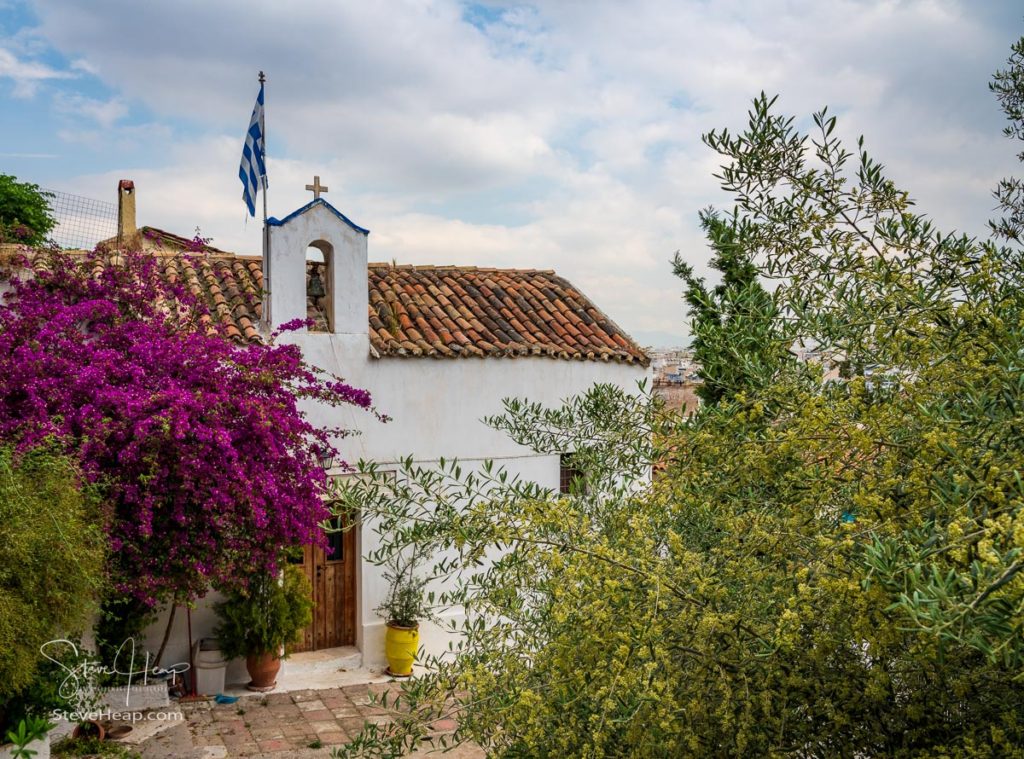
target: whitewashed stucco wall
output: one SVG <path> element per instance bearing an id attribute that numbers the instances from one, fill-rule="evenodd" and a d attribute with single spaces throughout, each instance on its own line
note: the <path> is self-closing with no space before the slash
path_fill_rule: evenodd
<path id="1" fill-rule="evenodd" d="M 309 412 L 318 421 L 362 432 L 337 443 L 344 459 L 353 463 L 361 459 L 370 460 L 385 468 L 409 455 L 418 463 L 436 462 L 441 457 L 479 464 L 489 458 L 513 473 L 553 488 L 559 483 L 559 456 L 538 455 L 481 422 L 484 417 L 501 413 L 503 398 L 520 397 L 552 406 L 599 383 L 612 383 L 633 391 L 648 372 L 642 367 L 619 364 L 535 358 L 442 359 L 422 358 L 367 358 L 356 338 L 322 334 L 296 334 L 288 339 L 300 345 L 311 364 L 339 373 L 351 384 L 371 391 L 376 408 L 393 419 L 384 425 L 365 412 L 347 408 Z M 379 663 L 382 650 L 383 622 L 373 612 L 388 589 L 378 568 L 363 563 L 360 573 L 357 628 L 366 664 Z M 371 530 L 365 530 L 361 537 L 363 555 L 377 547 Z"/>
<path id="2" fill-rule="evenodd" d="M 353 463 L 360 459 L 373 460 L 385 469 L 410 454 L 419 464 L 457 458 L 473 466 L 490 458 L 513 473 L 550 487 L 558 487 L 559 457 L 537 455 L 483 424 L 482 417 L 501 413 L 503 397 L 522 397 L 551 406 L 600 382 L 613 383 L 631 390 L 648 374 L 644 368 L 620 364 L 557 360 L 548 358 L 484 359 L 371 358 L 364 337 L 311 334 L 292 334 L 286 339 L 301 346 L 308 362 L 339 375 L 351 384 L 371 391 L 376 408 L 393 419 L 387 423 L 378 422 L 372 415 L 358 409 L 310 406 L 305 409 L 315 423 L 361 431 L 338 442 L 343 459 Z M 382 666 L 384 622 L 373 613 L 388 590 L 380 569 L 361 561 L 357 576 L 357 646 L 362 650 L 366 666 Z M 178 616 L 174 638 L 169 644 L 165 662 L 188 661 L 184 614 Z M 216 618 L 203 601 L 192 613 L 193 639 L 212 635 Z M 436 629 L 424 629 L 424 645 L 439 652 L 447 646 L 447 638 Z M 147 648 L 156 651 L 164 628 L 163 618 L 148 629 Z M 376 547 L 376 536 L 367 527 L 359 537 L 361 556 Z M 229 679 L 244 680 L 244 666 L 237 661 L 229 672 Z"/>

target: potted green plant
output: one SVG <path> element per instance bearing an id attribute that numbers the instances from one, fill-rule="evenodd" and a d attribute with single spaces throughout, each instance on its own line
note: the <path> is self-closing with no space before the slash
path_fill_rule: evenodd
<path id="1" fill-rule="evenodd" d="M 0 746 L 0 759 L 45 759 L 50 756 L 49 745 L 49 732 L 55 725 L 42 717 L 30 716 L 20 720 L 17 727 L 7 731 L 5 738 L 8 744 Z"/>
<path id="2" fill-rule="evenodd" d="M 244 657 L 251 680 L 247 687 L 252 690 L 267 691 L 275 687 L 281 660 L 297 640 L 302 630 L 312 622 L 311 587 L 300 567 L 287 563 L 281 576 L 259 575 L 250 582 L 247 588 L 230 592 L 224 601 L 216 605 L 215 610 L 221 621 L 215 632 L 225 657 L 230 658 Z"/>
<path id="3" fill-rule="evenodd" d="M 411 676 L 419 641 L 419 621 L 433 618 L 433 594 L 425 592 L 428 579 L 417 574 L 416 570 L 419 563 L 419 553 L 415 550 L 409 559 L 397 553 L 389 563 L 389 567 L 383 574 L 390 584 L 388 594 L 382 604 L 374 610 L 386 621 L 385 653 L 388 663 L 387 674 L 396 677 L 406 677 Z"/>

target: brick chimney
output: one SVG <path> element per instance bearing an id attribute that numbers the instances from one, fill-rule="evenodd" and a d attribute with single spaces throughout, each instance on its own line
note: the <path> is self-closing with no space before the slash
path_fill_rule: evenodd
<path id="1" fill-rule="evenodd" d="M 136 221 L 135 187 L 133 181 L 128 179 L 121 179 L 118 185 L 118 224 L 117 243 L 119 248 L 135 245 L 138 233 Z"/>

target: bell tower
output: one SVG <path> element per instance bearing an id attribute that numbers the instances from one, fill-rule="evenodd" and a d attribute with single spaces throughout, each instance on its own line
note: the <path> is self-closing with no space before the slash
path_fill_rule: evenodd
<path id="1" fill-rule="evenodd" d="M 312 184 L 305 187 L 314 194 L 313 200 L 282 219 L 270 218 L 267 222 L 269 251 L 264 251 L 272 270 L 269 299 L 270 322 L 264 325 L 269 332 L 294 319 L 311 319 L 307 332 L 364 336 L 368 335 L 367 242 L 369 231 L 355 224 L 320 196 L 328 191 L 317 175 Z"/>

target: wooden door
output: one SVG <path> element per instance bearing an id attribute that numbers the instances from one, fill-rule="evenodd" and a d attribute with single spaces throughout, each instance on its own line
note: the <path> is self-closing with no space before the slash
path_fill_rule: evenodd
<path id="1" fill-rule="evenodd" d="M 356 551 L 355 530 L 328 533 L 328 546 L 326 550 L 313 546 L 304 547 L 302 565 L 312 587 L 314 607 L 312 624 L 304 630 L 301 642 L 295 647 L 296 651 L 316 650 L 355 644 L 355 573 Z"/>

